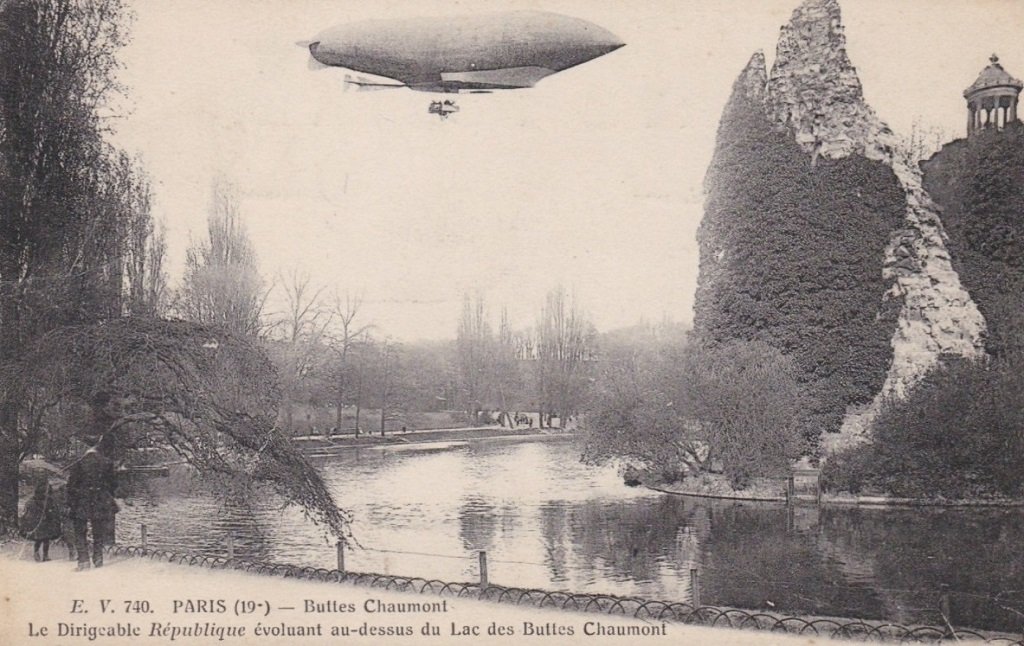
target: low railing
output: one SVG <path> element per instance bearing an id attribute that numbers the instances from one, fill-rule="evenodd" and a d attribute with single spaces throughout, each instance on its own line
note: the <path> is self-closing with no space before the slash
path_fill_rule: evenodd
<path id="1" fill-rule="evenodd" d="M 145 558 L 192 566 L 237 570 L 258 574 L 332 583 L 344 583 L 392 591 L 456 597 L 580 612 L 597 613 L 694 625 L 768 631 L 862 641 L 932 642 L 969 639 L 1007 646 L 1024 646 L 1024 638 L 1010 635 L 995 635 L 971 630 L 926 626 L 908 626 L 894 623 L 832 618 L 806 618 L 761 611 L 700 605 L 696 571 L 691 571 L 694 603 L 663 601 L 603 594 L 564 592 L 502 586 L 488 582 L 486 553 L 479 552 L 480 582 L 453 582 L 389 574 L 352 572 L 344 570 L 344 549 L 340 542 L 337 549 L 339 564 L 337 569 L 320 568 L 235 559 L 229 543 L 229 558 L 140 547 L 115 545 L 105 548 L 111 555 Z"/>

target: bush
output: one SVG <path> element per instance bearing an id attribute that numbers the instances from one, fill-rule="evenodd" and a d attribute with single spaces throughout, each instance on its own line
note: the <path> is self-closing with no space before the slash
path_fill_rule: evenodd
<path id="1" fill-rule="evenodd" d="M 876 481 L 876 474 L 873 468 L 874 462 L 874 447 L 869 444 L 864 444 L 846 449 L 832 456 L 822 468 L 820 476 L 823 489 L 832 492 L 847 492 L 853 494 L 859 494 Z"/>
<path id="2" fill-rule="evenodd" d="M 863 486 L 901 497 L 960 499 L 1024 495 L 1024 414 L 1020 402 L 1024 400 L 1024 361 L 1019 354 L 988 361 L 951 360 L 935 369 L 914 389 L 906 400 L 887 402 L 875 422 L 870 443 L 832 457 L 823 473 L 823 482 L 828 490 L 858 492 Z"/>
<path id="3" fill-rule="evenodd" d="M 807 399 L 797 379 L 798 370 L 793 361 L 766 344 L 755 342 L 735 342 L 716 347 L 697 346 L 666 348 L 661 352 L 630 356 L 618 361 L 605 361 L 588 414 L 587 456 L 592 462 L 613 456 L 642 461 L 651 473 L 664 480 L 677 479 L 682 473 L 707 471 L 717 462 L 734 487 L 745 488 L 752 478 L 785 474 L 799 452 Z"/>

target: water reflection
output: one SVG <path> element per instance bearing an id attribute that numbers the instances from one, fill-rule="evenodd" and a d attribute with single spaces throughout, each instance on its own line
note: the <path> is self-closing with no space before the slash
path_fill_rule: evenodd
<path id="1" fill-rule="evenodd" d="M 907 623 L 942 623 L 939 611 L 941 594 L 948 593 L 954 624 L 1019 632 L 1024 610 L 1024 514 L 1021 510 L 859 509 L 802 507 L 791 510 L 779 505 L 688 499 L 624 487 L 613 470 L 582 466 L 571 443 L 474 444 L 446 447 L 360 450 L 320 463 L 336 498 L 355 513 L 353 530 L 361 545 L 346 557 L 349 569 L 464 581 L 477 579 L 476 551 L 487 550 L 491 581 L 505 585 L 619 594 L 684 601 L 690 599 L 690 569 L 697 569 L 702 603 L 806 614 L 885 619 Z M 283 510 L 271 500 L 223 505 L 179 472 L 169 479 L 157 479 L 136 488 L 136 504 L 119 514 L 119 541 L 137 543 L 139 522 L 149 524 L 150 545 L 224 555 L 229 531 L 235 538 L 235 551 L 240 557 L 333 568 L 335 556 L 328 537 L 294 509 Z"/>

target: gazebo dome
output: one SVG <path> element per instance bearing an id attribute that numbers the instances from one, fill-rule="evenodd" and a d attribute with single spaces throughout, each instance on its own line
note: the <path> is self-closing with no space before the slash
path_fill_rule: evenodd
<path id="1" fill-rule="evenodd" d="M 1018 97 L 1024 87 L 1024 82 L 1007 73 L 1000 63 L 997 55 L 993 54 L 990 58 L 990 64 L 984 68 L 973 84 L 963 92 L 968 104 L 968 135 L 990 128 L 1001 130 L 1009 123 L 1017 121 L 1017 113 Z"/>
<path id="2" fill-rule="evenodd" d="M 1024 82 L 1007 73 L 1000 63 L 997 55 L 993 54 L 990 58 L 990 64 L 984 68 L 973 84 L 964 91 L 965 98 L 979 91 L 991 88 L 1002 87 L 1015 89 L 1019 93 L 1024 87 Z"/>

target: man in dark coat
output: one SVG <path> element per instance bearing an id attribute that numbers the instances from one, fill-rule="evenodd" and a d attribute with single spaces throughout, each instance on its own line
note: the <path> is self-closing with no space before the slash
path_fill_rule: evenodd
<path id="1" fill-rule="evenodd" d="M 89 437 L 92 445 L 80 459 L 71 466 L 67 489 L 67 506 L 73 525 L 79 569 L 87 569 L 89 565 L 89 548 L 87 536 L 87 526 L 92 528 L 92 562 L 95 567 L 103 566 L 103 545 L 113 533 L 115 518 L 118 508 L 115 500 L 116 478 L 113 462 L 97 450 L 101 438 Z"/>

